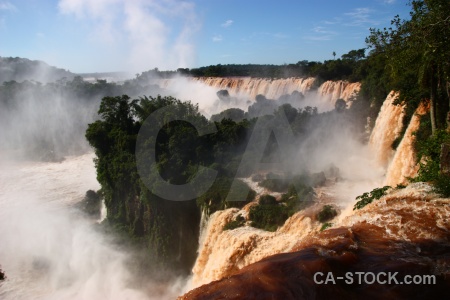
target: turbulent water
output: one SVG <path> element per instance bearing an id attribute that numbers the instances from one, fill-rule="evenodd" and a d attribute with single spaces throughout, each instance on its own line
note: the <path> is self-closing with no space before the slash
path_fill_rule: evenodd
<path id="1" fill-rule="evenodd" d="M 238 273 L 264 258 L 275 254 L 305 249 L 322 237 L 325 242 L 327 235 L 319 233 L 320 223 L 315 220 L 315 214 L 322 205 L 333 203 L 341 214 L 333 221 L 336 226 L 346 226 L 355 232 L 371 230 L 361 225 L 366 219 L 371 225 L 393 231 L 395 240 L 404 240 L 409 238 L 402 230 L 402 224 L 395 215 L 395 209 L 403 210 L 410 209 L 397 197 L 392 201 L 397 207 L 386 212 L 379 205 L 363 213 L 354 214 L 352 209 L 355 197 L 385 183 L 391 184 L 402 183 L 405 177 L 414 175 L 417 171 L 414 154 L 411 147 L 420 117 L 414 116 L 395 154 L 391 146 L 402 130 L 403 107 L 393 105 L 396 95 L 391 93 L 383 105 L 375 124 L 368 146 L 359 146 L 355 141 L 344 139 L 343 134 L 337 139 L 341 143 L 327 145 L 315 151 L 318 161 L 311 158 L 310 163 L 316 165 L 332 162 L 338 167 L 344 180 L 337 183 L 330 178 L 327 185 L 316 189 L 317 204 L 293 216 L 275 232 L 268 232 L 247 226 L 233 230 L 223 231 L 223 226 L 239 214 L 246 215 L 251 204 L 241 210 L 231 209 L 217 212 L 209 217 L 203 211 L 202 218 L 199 254 L 193 270 L 193 275 L 188 285 L 182 287 L 182 282 L 172 287 L 158 286 L 149 282 L 144 286 L 137 283 L 129 266 L 130 256 L 114 246 L 111 240 L 95 229 L 95 222 L 86 218 L 72 206 L 83 198 L 88 189 L 96 190 L 100 187 L 96 180 L 92 154 L 70 157 L 59 163 L 15 162 L 0 161 L 0 264 L 8 279 L 0 284 L 0 299 L 172 299 L 181 293 L 181 289 L 188 290 Z M 213 107 L 211 100 L 217 98 L 215 93 L 221 89 L 228 89 L 231 95 L 251 97 L 262 94 L 271 99 L 297 91 L 308 94 L 314 83 L 313 78 L 275 80 L 243 78 L 196 78 L 187 85 L 187 79 L 158 81 L 163 87 L 198 100 L 200 108 L 211 113 L 224 107 Z M 359 89 L 361 85 L 341 81 L 323 83 L 318 90 L 309 95 L 310 102 L 326 110 L 334 108 L 334 101 L 340 97 L 351 103 L 351 99 Z M 435 227 L 447 229 L 448 210 L 439 211 L 439 203 L 417 203 L 414 207 L 418 210 L 440 215 Z M 420 193 L 412 189 L 409 199 Z M 403 217 L 413 223 L 415 215 Z M 416 113 L 423 114 L 427 110 L 422 106 Z M 426 235 L 425 228 L 415 226 L 420 230 Z M 248 103 L 244 101 L 241 106 L 245 109 Z M 389 219 L 382 217 L 387 212 Z M 329 240 L 337 238 L 331 234 Z M 353 234 L 350 239 L 353 244 Z"/>
<path id="2" fill-rule="evenodd" d="M 200 287 L 184 295 L 181 299 L 241 299 L 245 298 L 260 299 L 439 299 L 448 296 L 450 261 L 449 255 L 450 247 L 450 225 L 448 221 L 450 214 L 450 199 L 443 199 L 432 193 L 429 185 L 422 183 L 415 183 L 402 190 L 391 190 L 388 195 L 370 204 L 363 209 L 346 218 L 334 228 L 313 234 L 301 240 L 293 247 L 292 252 L 274 255 L 236 271 L 233 275 Z M 324 274 L 332 273 L 335 277 L 360 272 L 377 274 L 384 272 L 394 274 L 399 281 L 386 282 L 359 283 L 355 275 L 353 283 L 338 280 L 321 285 L 313 282 L 312 277 L 318 271 Z M 406 275 L 435 276 L 435 284 L 401 284 Z"/>
<path id="3" fill-rule="evenodd" d="M 399 184 L 406 184 L 408 176 L 410 179 L 417 174 L 419 167 L 416 159 L 416 155 L 413 144 L 415 140 L 415 132 L 419 129 L 421 116 L 422 116 L 428 112 L 426 105 L 421 104 L 417 109 L 410 122 L 401 141 L 396 150 L 394 157 L 388 167 L 385 181 L 385 185 L 395 186 Z"/>
<path id="4" fill-rule="evenodd" d="M 127 266 L 128 256 L 113 246 L 110 240 L 94 229 L 95 222 L 87 219 L 71 206 L 81 200 L 88 189 L 98 190 L 99 185 L 95 178 L 95 171 L 92 153 L 80 156 L 67 158 L 61 163 L 13 162 L 1 162 L 0 173 L 0 264 L 8 279 L 0 284 L 0 299 L 104 299 L 153 299 L 148 294 L 152 287 L 150 283 L 145 287 L 138 287 L 133 284 L 133 278 Z M 155 299 L 167 298 L 172 299 L 177 296 L 178 291 L 157 293 L 156 288 L 152 293 Z"/>
<path id="5" fill-rule="evenodd" d="M 244 267 L 271 255 L 292 251 L 298 242 L 308 235 L 313 236 L 317 234 L 322 224 L 315 220 L 314 214 L 325 204 L 332 204 L 340 210 L 340 214 L 332 223 L 341 224 L 347 217 L 352 215 L 356 197 L 377 187 L 381 187 L 387 181 L 395 185 L 404 181 L 405 176 L 413 176 L 417 170 L 415 166 L 415 158 L 411 146 L 414 137 L 412 132 L 416 130 L 420 119 L 418 115 L 414 116 L 399 147 L 396 155 L 391 146 L 402 130 L 404 112 L 402 106 L 392 104 L 398 95 L 391 93 L 386 99 L 380 111 L 370 138 L 369 145 L 362 147 L 352 140 L 345 140 L 345 147 L 340 147 L 338 142 L 326 148 L 333 152 L 340 152 L 339 156 L 331 156 L 323 149 L 317 149 L 320 159 L 329 158 L 339 169 L 344 180 L 337 182 L 330 180 L 327 185 L 316 189 L 317 198 L 314 206 L 298 213 L 286 221 L 285 225 L 281 227 L 275 232 L 268 232 L 247 226 L 233 230 L 223 231 L 224 225 L 231 221 L 238 214 L 245 216 L 248 210 L 248 206 L 242 210 L 232 209 L 217 212 L 211 216 L 201 239 L 198 258 L 193 269 L 193 277 L 189 287 L 193 288 L 232 275 Z M 320 88 L 330 96 L 336 90 L 342 89 L 340 82 L 329 85 L 325 84 Z M 416 113 L 423 114 L 425 109 L 421 106 Z M 325 97 L 321 101 L 327 101 Z"/>
<path id="6" fill-rule="evenodd" d="M 391 92 L 382 105 L 369 141 L 369 146 L 373 149 L 375 160 L 380 164 L 385 167 L 389 164 L 394 154 L 394 150 L 392 148 L 392 144 L 399 135 L 403 127 L 404 107 L 400 105 L 394 105 L 393 103 L 396 99 L 398 95 L 394 92 Z"/>

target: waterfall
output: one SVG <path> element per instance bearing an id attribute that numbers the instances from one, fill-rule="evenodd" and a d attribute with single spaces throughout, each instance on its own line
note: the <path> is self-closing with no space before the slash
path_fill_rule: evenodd
<path id="1" fill-rule="evenodd" d="M 201 222 L 201 233 L 199 245 L 198 256 L 192 271 L 193 275 L 188 290 L 199 286 L 228 276 L 248 265 L 274 254 L 292 251 L 297 243 L 310 235 L 314 235 L 318 229 L 319 224 L 311 219 L 311 213 L 299 212 L 291 217 L 276 232 L 269 232 L 249 226 L 245 226 L 232 230 L 223 230 L 224 226 L 239 215 L 247 217 L 250 204 L 240 210 L 235 208 L 215 212 L 211 215 L 205 227 Z M 344 165 L 341 170 L 347 181 L 339 182 L 333 186 L 323 190 L 323 199 L 332 199 L 342 208 L 342 215 L 349 215 L 354 204 L 355 197 L 380 185 L 384 169 L 370 164 L 371 160 L 367 146 L 362 147 L 355 142 L 340 148 L 336 145 L 328 147 L 331 151 L 347 149 L 347 156 L 341 157 L 339 162 Z M 256 79 L 208 78 L 203 78 L 206 83 L 218 89 L 226 88 L 231 92 L 237 92 L 245 91 L 250 94 L 286 89 L 286 84 L 281 88 L 269 87 L 272 83 L 268 80 L 263 81 Z M 325 101 L 331 102 L 339 98 L 351 99 L 359 89 L 360 85 L 343 82 L 326 82 L 319 89 L 317 94 Z M 384 128 L 378 123 L 378 131 L 389 129 L 392 122 L 390 116 L 403 116 L 403 108 L 392 105 L 396 95 L 392 94 L 387 101 L 391 105 L 385 105 L 384 112 L 380 113 L 380 117 L 386 119 Z M 243 87 L 244 80 L 253 81 L 250 87 Z M 402 123 L 400 119 L 397 134 L 401 129 Z M 282 79 L 275 83 L 281 86 Z M 389 143 L 389 149 L 396 134 Z M 343 136 L 338 141 L 342 142 Z M 379 135 L 385 135 L 381 131 Z M 322 153 L 326 149 L 321 149 Z M 367 172 L 369 168 L 371 172 Z"/>
<path id="2" fill-rule="evenodd" d="M 335 101 L 340 98 L 348 101 L 357 95 L 360 89 L 361 85 L 360 83 L 348 83 L 350 82 L 339 80 L 341 81 L 327 81 L 322 84 L 319 88 L 319 95 L 327 101 L 334 105 Z"/>
<path id="3" fill-rule="evenodd" d="M 289 218 L 284 225 L 275 232 L 269 232 L 251 227 L 247 226 L 238 228 L 233 230 L 223 230 L 224 226 L 235 218 L 238 214 L 245 215 L 248 208 L 245 207 L 241 210 L 236 208 L 232 208 L 222 211 L 218 211 L 211 215 L 206 227 L 204 236 L 199 248 L 199 254 L 193 268 L 193 277 L 191 283 L 190 289 L 230 275 L 234 272 L 250 264 L 258 261 L 268 256 L 283 252 L 288 252 L 294 247 L 297 242 L 313 230 L 311 219 L 298 213 Z"/>
<path id="4" fill-rule="evenodd" d="M 208 224 L 209 220 L 209 216 L 208 213 L 206 209 L 202 209 L 200 222 L 199 229 L 199 245 L 202 245 L 205 237 L 206 235 L 206 231 Z"/>
<path id="5" fill-rule="evenodd" d="M 400 135 L 403 125 L 404 109 L 404 105 L 394 105 L 393 103 L 399 95 L 395 92 L 391 92 L 383 103 L 377 118 L 369 140 L 369 146 L 374 151 L 375 159 L 381 166 L 386 167 L 394 155 L 394 151 L 392 148 L 393 141 Z"/>
<path id="6" fill-rule="evenodd" d="M 261 94 L 270 99 L 276 99 L 285 94 L 290 94 L 295 91 L 298 91 L 304 94 L 308 92 L 315 82 L 315 78 L 298 78 L 276 79 L 241 77 L 220 78 L 218 77 L 197 77 L 192 79 L 194 80 L 215 88 L 219 90 L 226 89 L 233 95 L 237 96 L 240 95 L 246 95 L 255 100 L 256 95 Z"/>
<path id="7" fill-rule="evenodd" d="M 326 81 L 319 87 L 317 91 L 312 90 L 316 79 L 312 77 L 304 78 L 293 78 L 277 79 L 242 77 L 195 77 L 191 78 L 179 77 L 181 78 L 161 79 L 152 80 L 151 84 L 156 84 L 160 87 L 175 92 L 176 97 L 184 97 L 195 94 L 195 98 L 201 104 L 218 97 L 214 94 L 220 90 L 228 90 L 229 94 L 233 97 L 250 100 L 254 100 L 256 96 L 260 94 L 269 99 L 277 99 L 281 96 L 291 94 L 295 91 L 300 92 L 308 97 L 312 101 L 306 101 L 305 105 L 318 106 L 320 111 L 322 106 L 326 110 L 333 109 L 335 101 L 340 98 L 349 101 L 357 94 L 361 86 L 359 82 L 353 83 L 344 80 L 334 81 Z M 246 108 L 245 101 L 242 103 L 235 103 L 238 107 Z M 193 100 L 191 98 L 185 100 Z"/>
<path id="8" fill-rule="evenodd" d="M 107 217 L 107 210 L 104 199 L 102 199 L 101 203 L 100 216 L 99 220 L 96 222 L 100 223 L 106 219 Z"/>
<path id="9" fill-rule="evenodd" d="M 427 105 L 421 104 L 413 115 L 401 141 L 394 152 L 392 148 L 392 144 L 402 131 L 404 114 L 404 105 L 394 105 L 393 103 L 399 95 L 392 91 L 386 99 L 383 104 L 376 120 L 375 126 L 370 137 L 369 144 L 374 153 L 376 161 L 387 169 L 384 181 L 384 185 L 395 186 L 399 184 L 407 184 L 407 177 L 413 177 L 417 174 L 418 168 L 414 146 L 415 137 L 414 133 L 418 130 L 421 116 L 427 113 Z"/>
<path id="10" fill-rule="evenodd" d="M 283 95 L 298 91 L 304 94 L 310 92 L 315 83 L 316 79 L 311 77 L 307 78 L 268 79 L 264 78 L 214 78 L 210 77 L 206 78 L 201 77 L 193 79 L 206 84 L 206 85 L 214 87 L 218 89 L 227 89 L 230 93 L 235 95 L 244 94 L 249 95 L 253 100 L 259 93 L 270 99 L 276 99 Z M 335 100 L 341 98 L 347 101 L 356 95 L 360 88 L 360 83 L 351 83 L 342 80 L 338 81 L 327 81 L 320 86 L 318 90 L 319 95 L 325 98 L 334 105 Z"/>
<path id="11" fill-rule="evenodd" d="M 407 183 L 407 177 L 413 177 L 417 174 L 418 168 L 418 164 L 416 161 L 416 154 L 414 149 L 415 133 L 419 128 L 421 116 L 427 113 L 428 109 L 426 105 L 422 103 L 415 112 L 398 147 L 392 160 L 388 167 L 384 185 L 395 186 L 399 184 L 403 184 Z"/>

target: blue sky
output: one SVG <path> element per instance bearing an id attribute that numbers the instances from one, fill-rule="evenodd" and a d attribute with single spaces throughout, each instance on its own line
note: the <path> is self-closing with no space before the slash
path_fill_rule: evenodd
<path id="1" fill-rule="evenodd" d="M 181 67 L 196 67 L 217 64 L 245 63 L 270 64 L 296 63 L 301 60 L 321 61 L 333 58 L 331 52 L 336 51 L 338 57 L 351 50 L 365 47 L 365 38 L 369 33 L 369 27 L 383 28 L 390 25 L 390 20 L 397 14 L 404 18 L 408 17 L 409 8 L 407 0 L 308 0 L 245 0 L 26 0 L 0 0 L 0 56 L 6 57 L 11 56 L 42 60 L 50 64 L 75 72 L 129 71 L 137 73 L 157 67 L 162 70 L 171 70 Z"/>

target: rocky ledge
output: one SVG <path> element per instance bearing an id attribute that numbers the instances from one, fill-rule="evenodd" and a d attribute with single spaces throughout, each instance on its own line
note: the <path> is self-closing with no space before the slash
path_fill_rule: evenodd
<path id="1" fill-rule="evenodd" d="M 450 289 L 450 224 L 448 220 L 450 216 L 450 199 L 443 199 L 432 193 L 426 184 L 415 184 L 402 190 L 396 190 L 347 217 L 339 226 L 305 238 L 298 242 L 293 252 L 274 255 L 239 270 L 232 275 L 199 287 L 178 298 L 180 299 L 360 299 L 364 297 L 368 299 L 432 299 L 445 297 Z M 406 284 L 412 278 L 416 283 Z"/>

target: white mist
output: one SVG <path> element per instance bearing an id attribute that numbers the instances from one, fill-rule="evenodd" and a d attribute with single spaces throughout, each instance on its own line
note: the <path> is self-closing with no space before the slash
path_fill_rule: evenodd
<path id="1" fill-rule="evenodd" d="M 39 163 L 33 162 L 9 163 L 1 162 L 0 174 L 0 263 L 8 279 L 0 284 L 0 299 L 7 299 L 134 299 L 161 299 L 174 299 L 178 291 L 167 292 L 168 287 L 154 287 L 150 281 L 145 287 L 137 285 L 127 265 L 128 255 L 113 246 L 105 236 L 94 230 L 95 223 L 82 215 L 70 206 L 83 199 L 85 193 L 88 189 L 97 190 L 99 185 L 95 178 L 95 171 L 92 153 L 81 156 L 68 158 L 61 163 Z"/>

